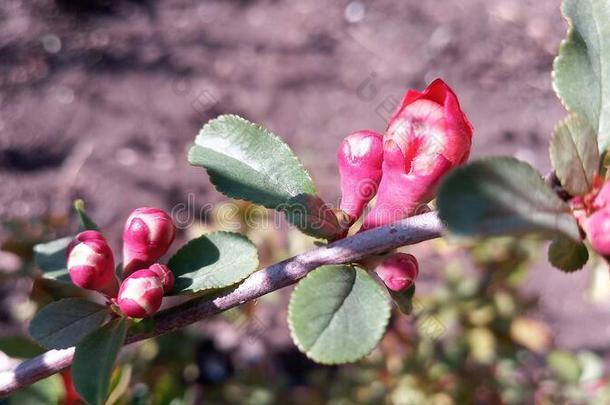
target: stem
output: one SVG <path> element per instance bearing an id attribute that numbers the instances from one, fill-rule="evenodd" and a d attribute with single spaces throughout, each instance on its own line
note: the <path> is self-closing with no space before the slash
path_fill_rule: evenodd
<path id="1" fill-rule="evenodd" d="M 352 262 L 374 254 L 379 254 L 403 246 L 414 244 L 441 236 L 442 225 L 435 212 L 430 212 L 402 220 L 386 226 L 377 228 L 313 249 L 270 266 L 254 273 L 235 288 L 212 299 L 208 297 L 197 298 L 160 312 L 154 316 L 155 325 L 154 330 L 148 333 L 127 334 L 126 344 L 164 334 L 186 326 L 207 317 L 224 311 L 294 283 L 319 266 Z M 66 349 L 49 351 L 22 363 L 12 370 L 0 372 L 0 398 L 17 390 L 56 373 L 70 366 L 74 353 L 74 347 Z"/>

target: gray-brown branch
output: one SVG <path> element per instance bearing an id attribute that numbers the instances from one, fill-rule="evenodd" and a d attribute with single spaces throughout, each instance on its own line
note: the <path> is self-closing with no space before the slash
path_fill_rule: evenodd
<path id="1" fill-rule="evenodd" d="M 149 333 L 128 334 L 126 344 L 167 333 L 198 321 L 204 318 L 224 311 L 279 289 L 295 283 L 309 272 L 322 265 L 348 263 L 368 256 L 385 252 L 400 247 L 439 237 L 443 226 L 434 211 L 402 220 L 384 227 L 373 229 L 311 250 L 270 266 L 254 273 L 234 289 L 214 298 L 198 298 L 160 312 L 154 317 L 155 325 L 154 330 Z M 51 350 L 29 360 L 24 361 L 12 370 L 0 372 L 0 398 L 17 390 L 56 373 L 70 366 L 74 352 L 73 347 L 65 350 Z"/>

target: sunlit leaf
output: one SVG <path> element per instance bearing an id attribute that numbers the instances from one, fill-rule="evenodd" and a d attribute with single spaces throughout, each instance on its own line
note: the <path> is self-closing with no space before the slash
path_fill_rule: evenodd
<path id="1" fill-rule="evenodd" d="M 606 0 L 564 0 L 562 8 L 563 13 L 569 24 L 568 36 L 561 44 L 558 55 L 554 62 L 554 69 L 553 73 L 555 90 L 568 110 L 581 114 L 586 117 L 594 131 L 598 134 L 598 145 L 601 152 L 607 151 L 610 146 L 610 23 L 610 2 Z"/>
<path id="2" fill-rule="evenodd" d="M 204 235 L 192 240 L 182 247 L 168 262 L 168 266 L 174 274 L 176 279 L 172 293 L 177 294 L 187 292 L 193 292 L 230 286 L 241 281 L 257 269 L 259 263 L 256 246 L 243 235 L 229 232 L 215 232 L 210 234 Z"/>
<path id="3" fill-rule="evenodd" d="M 188 154 L 188 160 L 193 165 L 206 168 L 212 182 L 217 190 L 230 197 L 237 199 L 244 199 L 269 208 L 275 208 L 287 202 L 292 198 L 301 194 L 316 194 L 315 187 L 308 173 L 286 143 L 264 128 L 235 115 L 223 115 L 210 121 L 202 128 Z"/>
<path id="4" fill-rule="evenodd" d="M 550 155 L 556 175 L 567 192 L 574 196 L 586 194 L 591 190 L 593 175 L 599 171 L 600 160 L 597 143 L 596 136 L 586 119 L 577 115 L 571 115 L 556 126 L 550 146 Z"/>
<path id="5" fill-rule="evenodd" d="M 288 320 L 293 340 L 302 352 L 315 361 L 326 364 L 336 364 L 356 361 L 371 352 L 383 335 L 390 315 L 390 300 L 381 287 L 365 270 L 345 265 L 320 267 L 301 280 L 295 289 L 290 300 Z"/>

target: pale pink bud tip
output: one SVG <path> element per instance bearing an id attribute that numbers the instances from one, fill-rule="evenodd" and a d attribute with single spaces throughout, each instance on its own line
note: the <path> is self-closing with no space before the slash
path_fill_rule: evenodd
<path id="1" fill-rule="evenodd" d="M 416 279 L 419 271 L 417 259 L 413 255 L 402 253 L 396 253 L 383 261 L 380 265 L 375 268 L 375 271 L 389 289 L 396 292 L 403 291 L 412 286 Z"/>
<path id="2" fill-rule="evenodd" d="M 114 260 L 112 252 L 104 237 L 98 231 L 86 231 L 78 234 L 68 247 L 67 252 L 67 266 L 71 280 L 76 285 L 82 288 L 98 291 L 112 297 L 115 296 L 118 289 L 118 281 L 115 275 Z"/>
<path id="3" fill-rule="evenodd" d="M 123 234 L 123 255 L 124 267 L 123 274 L 128 275 L 136 270 L 146 268 L 157 260 L 166 253 L 175 237 L 176 229 L 170 216 L 164 211 L 160 209 L 147 207 L 137 209 L 132 212 L 126 222 Z"/>
<path id="4" fill-rule="evenodd" d="M 352 224 L 361 216 L 367 203 L 375 196 L 382 174 L 381 170 L 382 166 L 383 154 L 382 136 L 372 131 L 359 131 L 348 136 L 340 143 L 337 153 L 337 159 L 341 181 L 341 203 L 340 208 L 349 215 Z"/>
<path id="5" fill-rule="evenodd" d="M 146 269 L 136 271 L 123 281 L 118 294 L 117 303 L 122 313 L 128 317 L 137 318 L 142 318 L 150 316 L 157 312 L 161 305 L 164 292 L 162 283 L 158 276 L 152 271 Z"/>
<path id="6" fill-rule="evenodd" d="M 166 265 L 160 264 L 152 264 L 148 269 L 157 275 L 161 281 L 164 289 L 164 293 L 168 293 L 172 290 L 174 285 L 175 279 L 173 272 Z"/>

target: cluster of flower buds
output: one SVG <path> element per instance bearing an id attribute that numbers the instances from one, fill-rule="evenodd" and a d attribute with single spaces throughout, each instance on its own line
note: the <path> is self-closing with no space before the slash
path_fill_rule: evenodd
<path id="1" fill-rule="evenodd" d="M 375 271 L 389 290 L 396 292 L 405 291 L 413 285 L 418 275 L 419 271 L 418 261 L 413 255 L 404 253 L 394 253 L 375 268 Z"/>
<path id="2" fill-rule="evenodd" d="M 591 193 L 583 197 L 576 197 L 571 200 L 570 204 L 593 249 L 600 254 L 604 256 L 610 256 L 610 182 L 607 182 L 599 187 L 595 187 Z"/>
<path id="3" fill-rule="evenodd" d="M 361 214 L 376 192 L 377 198 L 375 205 L 364 221 L 363 230 L 381 226 L 414 214 L 433 198 L 440 179 L 450 170 L 466 161 L 470 152 L 473 129 L 460 107 L 456 94 L 440 79 L 436 79 L 421 93 L 414 90 L 409 90 L 390 119 L 384 137 L 370 131 L 361 131 L 346 137 L 340 146 L 337 155 L 341 179 L 342 200 L 341 209 L 349 215 L 353 223 Z"/>
<path id="4" fill-rule="evenodd" d="M 98 291 L 114 301 L 125 316 L 137 318 L 146 317 L 155 313 L 161 305 L 163 295 L 174 287 L 174 275 L 166 265 L 156 263 L 168 250 L 175 237 L 176 229 L 169 215 L 161 209 L 146 207 L 133 210 L 126 223 L 123 234 L 123 255 L 124 261 L 123 280 L 120 284 L 115 272 L 113 252 L 105 239 L 98 231 L 86 231 L 78 234 L 69 246 L 67 252 L 67 265 L 72 282 L 82 288 Z"/>
<path id="5" fill-rule="evenodd" d="M 466 161 L 470 153 L 473 128 L 461 109 L 456 94 L 440 79 L 436 79 L 422 92 L 409 90 L 391 117 L 383 136 L 372 131 L 360 131 L 347 136 L 338 147 L 337 158 L 341 181 L 341 210 L 349 219 L 349 227 L 361 217 L 367 204 L 376 196 L 376 203 L 364 219 L 361 231 L 385 225 L 428 209 L 426 205 L 434 196 L 441 178 L 452 169 Z M 397 252 L 383 261 L 375 270 L 390 291 L 397 292 L 403 291 L 412 286 L 418 272 L 418 265 L 414 256 Z"/>

